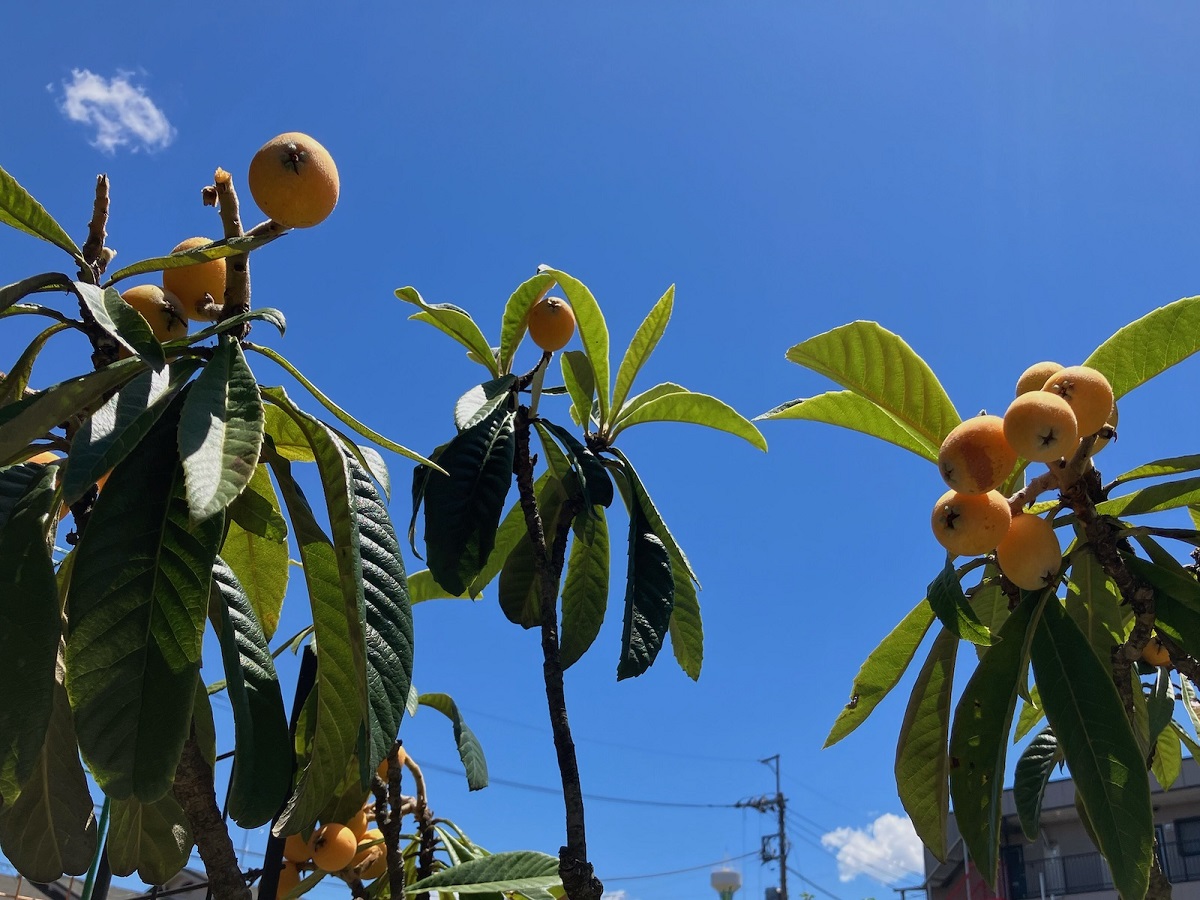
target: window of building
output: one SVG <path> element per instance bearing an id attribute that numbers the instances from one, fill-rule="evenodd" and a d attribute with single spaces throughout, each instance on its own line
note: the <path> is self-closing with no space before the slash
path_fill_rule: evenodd
<path id="1" fill-rule="evenodd" d="M 1175 827 L 1177 846 L 1180 854 L 1185 857 L 1200 856 L 1200 817 L 1191 817 L 1175 821 Z"/>

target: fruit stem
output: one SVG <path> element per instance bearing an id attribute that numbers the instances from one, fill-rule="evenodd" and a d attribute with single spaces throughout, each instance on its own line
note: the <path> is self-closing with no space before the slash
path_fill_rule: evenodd
<path id="1" fill-rule="evenodd" d="M 106 229 L 110 205 L 109 182 L 106 174 L 97 175 L 92 217 L 88 226 L 88 237 L 82 249 L 83 258 L 88 267 L 87 276 L 81 269 L 81 276 L 92 283 L 97 283 L 107 264 L 115 254 L 104 252 L 104 243 L 107 236 Z"/>
<path id="2" fill-rule="evenodd" d="M 530 385 L 531 397 L 529 408 L 529 416 L 531 420 L 536 417 L 545 375 L 548 368 L 548 364 L 553 354 L 549 351 L 545 351 L 536 367 L 533 371 Z"/>

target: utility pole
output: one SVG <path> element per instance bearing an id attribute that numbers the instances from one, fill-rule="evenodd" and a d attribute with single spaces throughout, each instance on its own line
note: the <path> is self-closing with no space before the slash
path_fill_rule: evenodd
<path id="1" fill-rule="evenodd" d="M 779 900 L 788 900 L 787 881 L 787 862 L 788 846 L 785 817 L 786 809 L 786 799 L 781 790 L 780 777 L 780 754 L 759 761 L 771 767 L 775 774 L 776 790 L 774 796 L 765 795 L 737 802 L 736 806 L 753 808 L 763 813 L 775 810 L 778 816 L 778 830 L 776 834 L 764 836 L 761 857 L 764 864 L 779 859 L 780 875 Z M 772 839 L 777 839 L 777 851 L 773 851 L 769 846 Z"/>

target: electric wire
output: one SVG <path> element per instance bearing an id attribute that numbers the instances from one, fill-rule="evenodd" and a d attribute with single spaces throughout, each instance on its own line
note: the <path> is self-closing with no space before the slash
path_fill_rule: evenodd
<path id="1" fill-rule="evenodd" d="M 613 877 L 606 877 L 601 880 L 606 884 L 618 882 L 657 878 L 692 872 L 710 868 L 757 855 L 758 851 L 750 851 L 739 856 L 669 871 L 645 874 Z"/>

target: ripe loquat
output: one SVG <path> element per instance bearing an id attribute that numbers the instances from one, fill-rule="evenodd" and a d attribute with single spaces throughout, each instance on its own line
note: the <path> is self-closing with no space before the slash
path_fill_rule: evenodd
<path id="1" fill-rule="evenodd" d="M 1042 389 L 1060 396 L 1068 403 L 1075 414 L 1078 426 L 1078 436 L 1085 437 L 1094 434 L 1104 425 L 1112 412 L 1114 401 L 1113 389 L 1107 378 L 1097 370 L 1086 366 L 1071 366 L 1063 369 L 1051 376 Z"/>
<path id="2" fill-rule="evenodd" d="M 1009 527 L 1011 514 L 1007 499 L 997 491 L 975 494 L 964 494 L 952 490 L 945 493 L 938 501 L 933 510 L 931 524 L 937 541 L 953 555 L 972 556 L 987 553 L 995 549 Z"/>
<path id="3" fill-rule="evenodd" d="M 1074 412 L 1063 398 L 1047 391 L 1031 391 L 1014 398 L 1005 414 L 1003 428 L 1005 436 L 1011 446 L 1020 456 L 1031 461 L 1050 463 L 1074 451 L 1078 441 L 1078 428 Z"/>
<path id="4" fill-rule="evenodd" d="M 281 900 L 294 890 L 300 884 L 301 876 L 298 868 L 295 862 L 285 861 L 281 867 L 278 878 L 276 895 L 277 900 Z"/>
<path id="5" fill-rule="evenodd" d="M 156 339 L 163 342 L 187 336 L 187 319 L 181 303 L 174 294 L 154 285 L 139 285 L 128 289 L 121 294 L 122 299 L 140 313 L 149 324 Z"/>
<path id="6" fill-rule="evenodd" d="M 1170 655 L 1160 638 L 1157 636 L 1153 636 L 1143 649 L 1142 656 L 1143 661 L 1153 666 L 1158 667 L 1167 666 L 1171 664 Z"/>
<path id="7" fill-rule="evenodd" d="M 274 221 L 288 228 L 311 227 L 321 222 L 332 212 L 338 200 L 340 184 L 337 168 L 327 149 L 312 137 L 302 133 L 291 132 L 276 136 L 260 148 L 251 160 L 247 181 L 253 198 L 262 211 Z"/>
<path id="8" fill-rule="evenodd" d="M 532 306 L 528 314 L 527 323 L 529 334 L 534 343 L 544 351 L 558 351 L 569 342 L 575 331 L 576 319 L 572 309 L 564 299 L 556 297 L 544 297 Z"/>
<path id="9" fill-rule="evenodd" d="M 1039 590 L 1055 582 L 1061 567 L 1061 547 L 1051 523 L 1045 519 L 1031 514 L 1022 513 L 1013 517 L 1007 532 L 996 548 L 997 562 L 1004 575 L 1017 586 L 1028 591 Z"/>
<path id="10" fill-rule="evenodd" d="M 1035 364 L 1026 369 L 1017 380 L 1015 396 L 1019 396 L 1028 392 L 1042 389 L 1049 378 L 1064 368 L 1061 364 L 1049 361 L 1044 361 Z"/>
<path id="11" fill-rule="evenodd" d="M 350 829 L 356 841 L 360 841 L 367 830 L 369 825 L 369 814 L 367 809 L 363 808 L 346 822 L 346 827 Z"/>
<path id="12" fill-rule="evenodd" d="M 162 277 L 164 289 L 175 294 L 182 304 L 187 318 L 196 321 L 209 321 L 213 316 L 204 310 L 206 293 L 217 304 L 223 304 L 226 279 L 226 258 L 220 258 L 192 265 L 163 270 Z M 193 237 L 181 242 L 172 249 L 173 254 L 202 247 L 212 242 L 208 237 Z"/>
<path id="13" fill-rule="evenodd" d="M 386 872 L 386 847 L 381 843 L 373 843 L 383 839 L 382 832 L 375 828 L 366 831 L 359 842 L 359 850 L 350 865 L 354 867 L 365 866 L 360 873 L 360 878 L 365 881 L 371 880 Z"/>
<path id="14" fill-rule="evenodd" d="M 310 841 L 300 833 L 296 833 L 286 836 L 283 851 L 284 858 L 294 863 L 308 863 L 311 859 Z"/>
<path id="15" fill-rule="evenodd" d="M 955 427 L 945 438 L 939 451 L 938 460 L 939 470 L 948 486 L 962 493 L 982 493 L 999 487 L 1012 470 L 1017 461 L 1017 455 L 1004 436 L 1003 419 L 994 415 L 980 415 L 967 420 Z"/>
<path id="16" fill-rule="evenodd" d="M 386 782 L 388 777 L 388 758 L 381 762 L 377 768 L 377 776 L 382 780 Z M 403 747 L 399 747 L 394 755 L 397 760 L 400 767 L 404 766 L 407 755 Z"/>
<path id="17" fill-rule="evenodd" d="M 352 831 L 341 823 L 327 823 L 316 831 L 308 844 L 314 864 L 321 869 L 328 872 L 338 871 L 350 864 L 357 852 L 357 842 Z"/>

